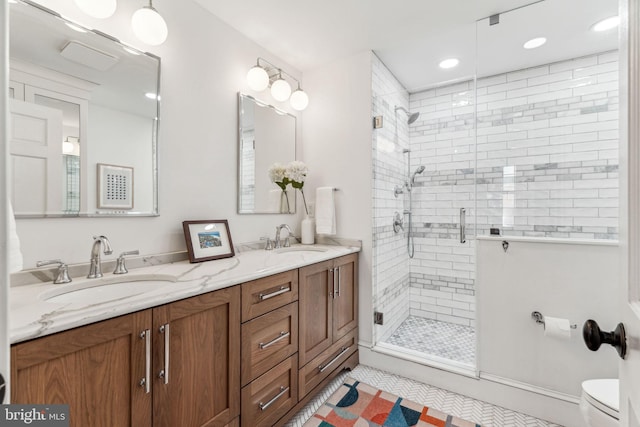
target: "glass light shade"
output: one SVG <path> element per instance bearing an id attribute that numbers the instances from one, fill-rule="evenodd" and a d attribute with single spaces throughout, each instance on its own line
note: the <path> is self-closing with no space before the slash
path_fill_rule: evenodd
<path id="1" fill-rule="evenodd" d="M 301 111 L 307 108 L 309 102 L 309 98 L 307 94 L 302 89 L 298 89 L 292 93 L 290 99 L 290 104 L 292 108 L 298 111 Z"/>
<path id="2" fill-rule="evenodd" d="M 116 9 L 117 4 L 116 0 L 74 0 L 76 5 L 86 14 L 90 16 L 95 18 L 104 19 L 109 17 L 113 15 Z"/>
<path id="3" fill-rule="evenodd" d="M 134 12 L 131 23 L 133 31 L 137 38 L 143 42 L 150 45 L 160 45 L 166 40 L 168 33 L 168 29 L 166 23 L 160 14 L 154 9 L 146 6 Z"/>
<path id="4" fill-rule="evenodd" d="M 288 82 L 281 78 L 272 83 L 271 89 L 271 93 L 274 99 L 278 101 L 284 101 L 288 99 L 291 94 L 291 87 Z"/>
<path id="5" fill-rule="evenodd" d="M 263 91 L 268 87 L 269 83 L 269 77 L 267 72 L 260 66 L 257 65 L 251 68 L 247 74 L 247 78 L 248 84 L 251 89 L 255 91 Z"/>

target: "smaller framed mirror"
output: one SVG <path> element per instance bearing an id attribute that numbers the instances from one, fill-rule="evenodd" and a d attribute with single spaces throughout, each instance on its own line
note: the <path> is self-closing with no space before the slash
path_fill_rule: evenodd
<path id="1" fill-rule="evenodd" d="M 269 173 L 270 167 L 277 163 L 285 165 L 296 159 L 296 117 L 273 106 L 262 102 L 248 95 L 239 93 L 238 100 L 239 123 L 238 144 L 239 171 L 238 182 L 238 214 L 295 213 L 295 192 L 290 186 L 285 194 L 270 178 Z"/>

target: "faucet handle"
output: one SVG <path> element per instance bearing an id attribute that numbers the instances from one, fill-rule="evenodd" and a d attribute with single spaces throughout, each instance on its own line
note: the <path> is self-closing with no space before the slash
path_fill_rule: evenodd
<path id="1" fill-rule="evenodd" d="M 273 248 L 273 244 L 272 240 L 268 237 L 261 237 L 260 240 L 265 240 L 266 242 L 265 246 L 265 250 L 272 250 Z"/>
<path id="2" fill-rule="evenodd" d="M 139 250 L 131 250 L 133 251 L 128 251 L 121 253 L 118 257 L 116 261 L 116 267 L 113 273 L 114 274 L 125 274 L 129 272 L 126 268 L 125 261 L 125 256 L 133 255 L 137 255 L 139 254 Z"/>
<path id="3" fill-rule="evenodd" d="M 36 264 L 37 267 L 40 267 L 50 265 L 58 265 L 58 269 L 55 277 L 52 284 L 60 284 L 69 283 L 73 280 L 68 276 L 68 266 L 59 259 L 54 259 L 52 260 L 38 261 Z"/>

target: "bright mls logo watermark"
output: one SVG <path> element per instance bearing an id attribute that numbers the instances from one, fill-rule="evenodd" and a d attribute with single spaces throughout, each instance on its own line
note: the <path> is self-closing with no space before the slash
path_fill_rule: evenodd
<path id="1" fill-rule="evenodd" d="M 65 404 L 55 405 L 35 405 L 10 404 L 6 405 L 0 405 L 0 427 L 26 426 L 49 427 L 69 427 L 69 405 Z"/>

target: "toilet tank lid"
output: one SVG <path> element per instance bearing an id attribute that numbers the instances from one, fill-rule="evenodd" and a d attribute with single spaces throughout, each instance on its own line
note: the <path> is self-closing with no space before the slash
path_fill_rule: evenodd
<path id="1" fill-rule="evenodd" d="M 582 390 L 593 399 L 610 408 L 618 412 L 619 410 L 619 379 L 596 379 L 594 380 L 587 380 L 582 383 Z"/>

